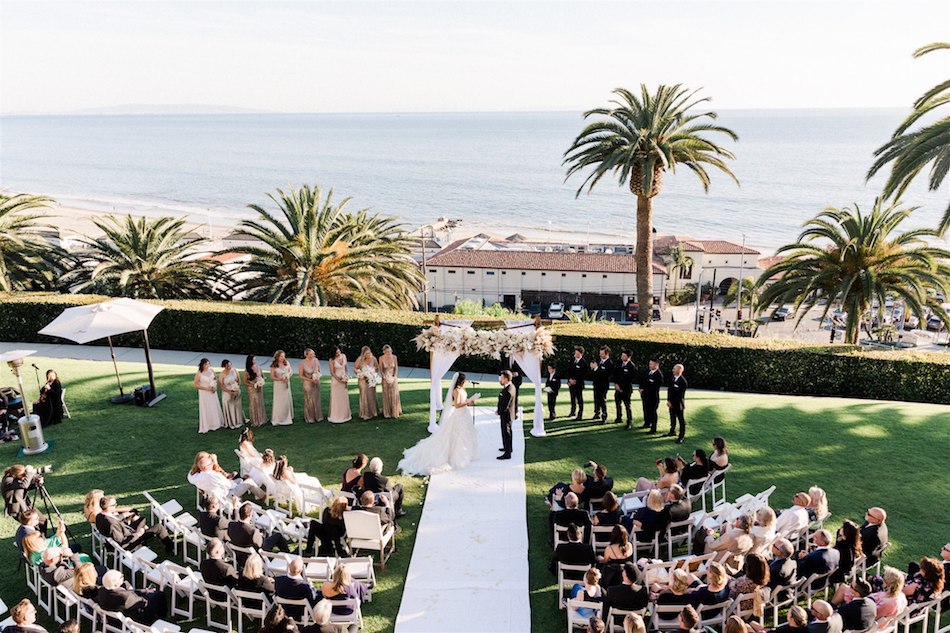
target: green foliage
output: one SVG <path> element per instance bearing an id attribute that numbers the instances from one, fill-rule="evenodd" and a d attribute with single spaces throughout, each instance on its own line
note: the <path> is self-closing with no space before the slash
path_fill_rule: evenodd
<path id="1" fill-rule="evenodd" d="M 605 319 L 598 310 L 590 312 L 584 307 L 579 314 L 572 311 L 566 312 L 567 321 L 574 323 L 595 323 L 605 321 Z"/>
<path id="2" fill-rule="evenodd" d="M 58 287 L 64 259 L 63 251 L 40 237 L 39 230 L 47 226 L 39 223 L 42 214 L 33 213 L 34 210 L 47 209 L 54 202 L 51 198 L 21 194 L 11 195 L 0 191 L 0 291 L 23 290 L 52 290 Z"/>
<path id="3" fill-rule="evenodd" d="M 510 310 L 497 302 L 489 306 L 485 306 L 480 302 L 464 299 L 457 302 L 453 309 L 453 314 L 470 316 L 474 315 L 498 318 L 526 318 L 523 313 Z"/>
<path id="4" fill-rule="evenodd" d="M 366 209 L 351 212 L 346 209 L 350 197 L 334 204 L 332 188 L 324 197 L 321 188 L 306 185 L 286 192 L 279 190 L 269 196 L 279 210 L 276 214 L 258 205 L 249 205 L 258 215 L 258 219 L 241 221 L 239 228 L 258 243 L 233 248 L 229 252 L 250 256 L 251 260 L 241 270 L 240 289 L 252 300 L 299 305 L 322 305 L 376 307 L 408 309 L 416 306 L 418 289 L 423 281 L 420 271 L 410 255 L 411 240 L 396 220 L 371 213 Z"/>
<path id="5" fill-rule="evenodd" d="M 757 306 L 759 298 L 759 292 L 756 286 L 756 281 L 753 277 L 749 277 L 742 280 L 741 288 L 742 286 L 741 307 L 751 307 L 754 311 Z M 723 307 L 728 307 L 736 304 L 738 297 L 739 284 L 732 283 L 723 300 Z"/>
<path id="6" fill-rule="evenodd" d="M 635 360 L 656 357 L 664 368 L 680 361 L 686 365 L 691 385 L 700 388 L 773 393 L 845 396 L 897 400 L 950 403 L 950 355 L 904 351 L 872 352 L 848 345 L 823 346 L 783 340 L 747 338 L 655 328 L 638 328 L 603 322 L 593 323 L 559 322 L 551 325 L 557 349 L 554 360 L 565 366 L 577 344 L 593 350 L 605 344 L 614 349 L 630 349 Z M 384 344 L 390 344 L 404 366 L 428 366 L 430 358 L 411 341 L 431 319 L 427 314 L 397 311 L 307 307 L 243 303 L 187 301 L 164 301 L 165 310 L 158 315 L 148 333 L 154 348 L 220 352 L 233 355 L 268 354 L 279 348 L 299 357 L 307 346 L 314 348 L 323 359 L 335 343 L 352 352 L 367 344 L 378 353 Z M 58 316 L 65 307 L 101 301 L 103 297 L 30 293 L 0 294 L 0 341 L 52 342 L 35 332 Z M 495 360 L 463 356 L 455 366 L 465 372 L 490 372 L 497 369 Z M 141 335 L 133 334 L 115 338 L 118 345 L 141 346 Z M 491 317 L 471 316 L 477 320 Z"/>

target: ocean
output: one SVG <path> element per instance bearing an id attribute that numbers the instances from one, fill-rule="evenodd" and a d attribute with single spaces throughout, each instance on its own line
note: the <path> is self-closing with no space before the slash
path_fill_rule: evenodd
<path id="1" fill-rule="evenodd" d="M 561 157 L 583 125 L 582 113 L 475 113 L 467 114 L 303 114 L 71 116 L 0 116 L 0 187 L 8 191 L 48 194 L 65 206 L 107 211 L 185 215 L 193 222 L 233 223 L 248 215 L 247 203 L 268 204 L 266 193 L 303 183 L 332 187 L 337 199 L 350 195 L 352 209 L 367 207 L 399 218 L 411 228 L 446 215 L 502 236 L 524 227 L 555 231 L 611 233 L 632 241 L 636 201 L 627 189 L 605 177 L 592 194 L 574 195 L 583 178 L 566 181 Z M 874 149 L 885 142 L 906 111 L 884 110 L 721 110 L 719 122 L 737 132 L 732 167 L 742 186 L 714 173 L 710 192 L 705 194 L 698 180 L 685 168 L 665 178 L 665 189 L 654 203 L 657 233 L 740 241 L 745 234 L 748 244 L 768 250 L 795 240 L 805 220 L 827 206 L 859 205 L 869 209 L 883 179 L 864 183 Z M 927 193 L 921 181 L 905 197 L 905 203 L 922 206 L 910 224 L 934 227 L 947 205 L 947 192 Z"/>

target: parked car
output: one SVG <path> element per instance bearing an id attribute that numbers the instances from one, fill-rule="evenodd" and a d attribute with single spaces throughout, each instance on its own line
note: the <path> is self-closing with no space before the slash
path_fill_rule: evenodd
<path id="1" fill-rule="evenodd" d="M 530 304 L 528 308 L 528 314 L 531 316 L 540 316 L 542 312 L 542 305 L 540 301 L 535 301 Z"/>
<path id="2" fill-rule="evenodd" d="M 629 321 L 638 321 L 639 317 L 639 305 L 634 302 L 629 302 L 626 307 L 626 319 Z"/>
<path id="3" fill-rule="evenodd" d="M 579 304 L 572 304 L 569 309 L 570 312 L 578 316 L 580 316 L 584 310 L 583 305 Z"/>
<path id="4" fill-rule="evenodd" d="M 926 325 L 926 329 L 931 331 L 940 332 L 945 328 L 944 323 L 936 316 L 932 316 L 928 318 Z"/>
<path id="5" fill-rule="evenodd" d="M 550 304 L 548 311 L 548 318 L 553 320 L 558 319 L 563 319 L 565 315 L 564 314 L 564 304 L 561 302 L 555 302 Z"/>
<path id="6" fill-rule="evenodd" d="M 775 310 L 772 315 L 772 320 L 777 321 L 786 321 L 791 315 L 791 310 L 788 308 L 783 306 Z"/>
<path id="7" fill-rule="evenodd" d="M 913 314 L 908 314 L 904 322 L 904 329 L 916 329 L 919 327 L 920 323 L 919 319 Z"/>

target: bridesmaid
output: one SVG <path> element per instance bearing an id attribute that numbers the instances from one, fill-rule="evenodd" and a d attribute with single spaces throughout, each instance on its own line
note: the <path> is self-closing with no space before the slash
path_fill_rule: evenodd
<path id="1" fill-rule="evenodd" d="M 249 404 L 249 415 L 251 426 L 260 426 L 267 423 L 263 393 L 264 377 L 257 363 L 255 355 L 248 355 L 246 359 L 244 378 L 244 383 L 248 392 Z"/>
<path id="2" fill-rule="evenodd" d="M 379 408 L 376 384 L 371 384 L 367 378 L 360 375 L 360 370 L 368 367 L 372 369 L 375 374 L 379 374 L 379 367 L 378 362 L 368 346 L 364 346 L 361 351 L 359 358 L 354 362 L 354 369 L 359 377 L 358 384 L 360 397 L 359 402 L 359 414 L 362 420 L 366 420 L 374 418 L 379 415 Z"/>
<path id="3" fill-rule="evenodd" d="M 227 428 L 241 428 L 246 422 L 243 410 L 243 405 L 239 382 L 239 375 L 229 360 L 223 360 L 222 365 L 222 371 L 218 378 L 218 382 L 221 392 L 221 396 L 224 424 Z"/>
<path id="4" fill-rule="evenodd" d="M 347 369 L 347 359 L 338 346 L 333 349 L 329 365 L 331 377 L 330 398 L 330 405 L 327 418 L 329 422 L 337 424 L 347 422 L 352 419 L 347 387 L 348 378 Z"/>
<path id="5" fill-rule="evenodd" d="M 202 358 L 199 363 L 198 370 L 194 377 L 194 387 L 198 390 L 199 402 L 199 433 L 205 433 L 216 430 L 222 427 L 224 422 L 221 406 L 217 396 L 217 391 L 215 373 L 208 358 Z"/>
<path id="6" fill-rule="evenodd" d="M 382 405 L 384 418 L 400 418 L 402 411 L 398 385 L 398 359 L 393 353 L 390 345 L 383 346 L 383 353 L 379 363 L 380 365 L 382 380 Z"/>
<path id="7" fill-rule="evenodd" d="M 305 360 L 300 364 L 299 373 L 303 383 L 304 399 L 304 419 L 306 423 L 315 423 L 323 420 L 321 396 L 320 391 L 321 387 L 320 382 L 321 376 L 320 363 L 312 349 L 308 348 L 304 352 Z"/>
<path id="8" fill-rule="evenodd" d="M 274 355 L 270 371 L 271 378 L 274 383 L 271 423 L 273 425 L 289 425 L 293 423 L 293 404 L 290 386 L 290 379 L 293 373 L 292 367 L 288 361 L 283 350 L 277 350 Z"/>

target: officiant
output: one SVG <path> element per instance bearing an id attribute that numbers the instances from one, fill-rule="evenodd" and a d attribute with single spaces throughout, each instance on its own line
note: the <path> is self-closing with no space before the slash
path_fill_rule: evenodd
<path id="1" fill-rule="evenodd" d="M 501 361 L 499 371 L 503 371 L 507 370 L 511 372 L 511 382 L 515 389 L 515 407 L 517 408 L 520 396 L 520 388 L 523 382 L 524 372 L 517 362 L 513 359 L 503 354 L 501 357 Z"/>

